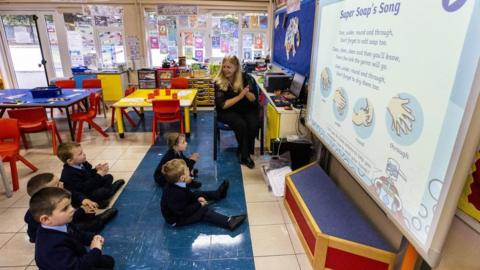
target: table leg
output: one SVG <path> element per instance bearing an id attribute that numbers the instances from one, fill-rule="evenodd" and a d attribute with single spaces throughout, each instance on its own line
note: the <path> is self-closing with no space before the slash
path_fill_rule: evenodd
<path id="1" fill-rule="evenodd" d="M 184 107 L 184 118 L 185 132 L 186 136 L 189 136 L 190 134 L 190 117 L 189 113 L 190 111 L 190 107 L 186 106 L 188 107 Z"/>
<path id="2" fill-rule="evenodd" d="M 6 108 L 2 108 L 0 112 L 0 117 L 4 117 L 3 116 L 6 110 Z"/>
<path id="3" fill-rule="evenodd" d="M 113 107 L 111 108 L 115 110 L 115 116 L 117 123 L 117 130 L 120 137 L 121 138 L 123 139 L 124 137 L 124 127 L 122 114 L 121 109 L 116 107 Z"/>
<path id="4" fill-rule="evenodd" d="M 70 132 L 72 142 L 73 141 L 75 141 L 73 128 L 70 116 L 69 106 L 68 106 L 66 107 L 65 107 L 67 119 L 68 124 Z"/>
<path id="5" fill-rule="evenodd" d="M 197 118 L 197 97 L 195 97 L 193 104 L 193 110 L 194 118 Z"/>

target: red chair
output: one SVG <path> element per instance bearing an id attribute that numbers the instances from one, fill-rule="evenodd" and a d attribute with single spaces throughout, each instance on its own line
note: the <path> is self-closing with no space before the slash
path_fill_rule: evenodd
<path id="1" fill-rule="evenodd" d="M 175 77 L 171 79 L 171 88 L 174 89 L 185 89 L 189 88 L 189 82 L 187 78 L 183 77 Z"/>
<path id="2" fill-rule="evenodd" d="M 26 108 L 11 110 L 7 111 L 10 118 L 18 120 L 19 127 L 21 134 L 22 139 L 25 149 L 28 149 L 28 142 L 25 135 L 27 133 L 35 133 L 45 131 L 51 131 L 52 135 L 52 140 L 53 154 L 56 155 L 57 153 L 57 137 L 60 144 L 62 141 L 55 124 L 53 120 L 49 121 L 46 113 L 44 108 L 40 107 L 33 107 L 31 108 Z"/>
<path id="3" fill-rule="evenodd" d="M 130 117 L 126 111 L 127 108 L 125 107 L 112 108 L 111 125 L 111 127 L 114 127 L 115 115 L 115 109 L 117 109 L 121 110 L 122 115 L 125 116 L 125 117 L 132 127 L 136 127 L 136 125 L 132 118 Z M 135 92 L 135 87 L 128 87 L 125 92 L 125 96 L 127 96 Z M 139 117 L 141 117 L 141 115 L 137 108 L 133 107 L 132 107 Z"/>
<path id="4" fill-rule="evenodd" d="M 19 154 L 20 144 L 20 132 L 17 119 L 7 119 L 3 118 L 5 119 L 0 119 L 0 126 L 2 127 L 0 130 L 0 156 L 2 159 L 2 161 L 7 161 L 10 163 L 13 191 L 17 191 L 19 188 L 18 171 L 17 173 L 16 161 L 19 160 L 21 161 L 34 172 L 38 170 L 36 167 Z"/>
<path id="5" fill-rule="evenodd" d="M 152 102 L 154 117 L 153 115 L 152 132 L 152 144 L 154 144 L 157 136 L 157 128 L 158 122 L 175 122 L 180 121 L 181 133 L 184 133 L 184 119 L 181 112 L 180 103 L 181 102 L 177 99 L 173 100 L 155 100 Z"/>
<path id="6" fill-rule="evenodd" d="M 90 109 L 86 112 L 75 113 L 71 114 L 71 119 L 73 122 L 73 131 L 77 130 L 76 142 L 81 142 L 82 135 L 83 131 L 83 123 L 86 122 L 100 133 L 103 137 L 108 137 L 108 134 L 105 133 L 100 126 L 93 121 L 97 114 L 97 109 L 99 105 L 100 101 L 100 94 L 91 93 L 89 97 Z M 77 128 L 77 122 L 78 124 L 78 131 Z"/>
<path id="7" fill-rule="evenodd" d="M 102 88 L 102 83 L 100 79 L 92 78 L 90 79 L 84 79 L 82 82 L 82 88 L 86 89 L 95 88 Z M 100 96 L 100 101 L 102 104 L 104 116 L 106 119 L 106 109 L 108 109 L 103 99 L 103 91 L 102 89 L 102 93 Z M 100 108 L 99 106 L 98 109 L 98 114 L 100 114 L 101 113 Z"/>
<path id="8" fill-rule="evenodd" d="M 59 80 L 55 81 L 55 86 L 61 88 L 67 89 L 71 89 L 76 88 L 76 82 L 73 80 L 70 79 L 66 80 Z M 51 108 L 50 111 L 50 117 L 53 118 L 53 108 Z M 58 108 L 61 113 L 63 113 L 63 109 L 62 108 Z"/>
<path id="9" fill-rule="evenodd" d="M 73 89 L 76 88 L 76 83 L 75 81 L 70 79 L 71 80 L 59 80 L 55 81 L 55 86 L 61 88 Z"/>

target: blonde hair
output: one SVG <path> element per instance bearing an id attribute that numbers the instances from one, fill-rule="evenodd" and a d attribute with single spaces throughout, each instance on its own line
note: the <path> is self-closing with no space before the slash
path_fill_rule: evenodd
<path id="1" fill-rule="evenodd" d="M 174 133 L 168 133 L 166 136 L 167 144 L 170 149 L 179 144 L 181 139 L 181 138 L 185 139 L 185 134 L 176 132 L 172 132 Z"/>
<path id="2" fill-rule="evenodd" d="M 185 168 L 187 168 L 186 162 L 182 159 L 174 159 L 169 161 L 162 166 L 162 175 L 163 173 L 165 177 L 168 183 L 174 183 L 179 182 L 180 178 L 185 174 Z"/>
<path id="3" fill-rule="evenodd" d="M 231 85 L 235 94 L 243 90 L 243 80 L 241 68 L 239 60 L 235 55 L 230 55 L 232 56 L 225 56 L 222 61 L 222 64 L 217 75 L 214 80 L 222 91 L 227 91 L 229 86 Z M 225 76 L 223 73 L 223 65 L 227 62 L 236 66 L 236 70 L 234 76 L 233 75 L 234 81 L 232 86 L 230 82 Z"/>

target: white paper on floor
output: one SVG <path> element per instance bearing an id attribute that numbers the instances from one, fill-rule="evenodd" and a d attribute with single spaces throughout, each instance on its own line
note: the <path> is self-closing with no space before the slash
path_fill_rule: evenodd
<path id="1" fill-rule="evenodd" d="M 291 168 L 289 166 L 285 166 L 277 169 L 268 170 L 267 172 L 267 176 L 274 195 L 275 196 L 279 197 L 284 196 L 285 190 L 285 176 L 289 173 L 291 172 Z"/>

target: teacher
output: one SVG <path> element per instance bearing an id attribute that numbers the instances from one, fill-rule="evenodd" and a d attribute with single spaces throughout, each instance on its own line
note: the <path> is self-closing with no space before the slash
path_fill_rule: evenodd
<path id="1" fill-rule="evenodd" d="M 250 157 L 254 152 L 255 138 L 258 134 L 259 126 L 258 89 L 256 84 L 252 77 L 241 70 L 239 61 L 236 56 L 225 56 L 222 61 L 222 67 L 214 80 L 215 84 L 215 103 L 218 120 L 226 124 L 234 131 L 238 144 L 238 148 L 237 153 L 240 158 L 240 163 L 247 166 L 248 168 L 253 169 L 255 165 L 254 161 Z"/>

